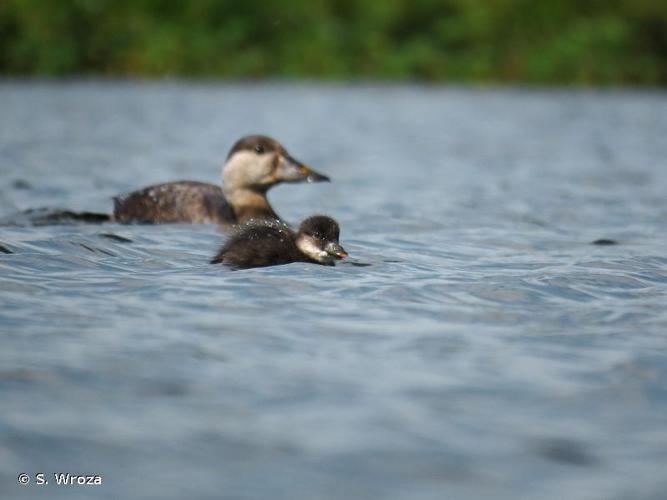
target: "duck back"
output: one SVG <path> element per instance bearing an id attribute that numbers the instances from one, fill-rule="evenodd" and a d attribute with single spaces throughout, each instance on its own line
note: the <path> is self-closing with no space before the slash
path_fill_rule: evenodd
<path id="1" fill-rule="evenodd" d="M 304 257 L 298 249 L 295 242 L 295 235 L 288 227 L 281 223 L 277 222 L 270 224 L 265 223 L 259 224 L 249 224 L 241 228 L 227 240 L 211 263 L 222 263 L 238 268 L 260 267 L 283 264 L 304 260 Z"/>
<path id="2" fill-rule="evenodd" d="M 178 181 L 155 185 L 119 196 L 114 197 L 114 218 L 117 222 L 126 223 L 216 223 L 221 225 L 232 224 L 236 222 L 232 208 L 225 198 L 221 188 L 213 184 L 191 181 Z"/>

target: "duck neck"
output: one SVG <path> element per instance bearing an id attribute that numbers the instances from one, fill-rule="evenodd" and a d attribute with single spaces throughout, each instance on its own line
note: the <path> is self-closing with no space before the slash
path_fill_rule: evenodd
<path id="1" fill-rule="evenodd" d="M 250 219 L 280 219 L 270 205 L 266 196 L 266 191 L 261 191 L 250 189 L 238 189 L 228 192 L 223 188 L 225 197 L 232 207 L 237 223 L 243 223 Z"/>

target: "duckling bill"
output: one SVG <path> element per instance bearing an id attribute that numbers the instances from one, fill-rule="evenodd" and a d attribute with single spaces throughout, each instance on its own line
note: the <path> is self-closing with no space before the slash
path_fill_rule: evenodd
<path id="1" fill-rule="evenodd" d="M 268 202 L 266 194 L 271 187 L 281 183 L 318 182 L 329 181 L 329 178 L 292 157 L 278 141 L 264 135 L 251 135 L 239 139 L 230 150 L 222 170 L 222 186 L 194 181 L 169 182 L 148 187 L 115 197 L 113 220 L 123 223 L 214 223 L 225 226 L 243 223 L 251 219 L 281 220 Z"/>
<path id="2" fill-rule="evenodd" d="M 347 257 L 347 253 L 339 243 L 339 226 L 335 220 L 327 216 L 317 215 L 304 219 L 296 232 L 280 221 L 253 221 L 238 228 L 220 249 L 215 258 L 211 260 L 212 264 L 222 263 L 231 267 L 241 269 L 285 264 L 295 262 L 307 262 L 331 266 L 335 265 L 335 261 Z"/>

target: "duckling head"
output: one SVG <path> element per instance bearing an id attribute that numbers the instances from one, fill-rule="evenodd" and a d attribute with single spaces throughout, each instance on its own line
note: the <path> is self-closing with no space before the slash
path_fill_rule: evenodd
<path id="1" fill-rule="evenodd" d="M 300 225 L 296 238 L 296 244 L 301 252 L 317 262 L 328 265 L 333 265 L 336 260 L 344 258 L 349 255 L 339 243 L 339 227 L 336 221 L 328 216 L 317 215 L 305 219 Z"/>
<path id="2" fill-rule="evenodd" d="M 222 170 L 223 189 L 227 195 L 234 191 L 240 189 L 264 193 L 272 186 L 283 182 L 316 182 L 329 181 L 329 178 L 292 157 L 279 142 L 269 137 L 260 135 L 251 135 L 239 139 L 231 149 Z"/>

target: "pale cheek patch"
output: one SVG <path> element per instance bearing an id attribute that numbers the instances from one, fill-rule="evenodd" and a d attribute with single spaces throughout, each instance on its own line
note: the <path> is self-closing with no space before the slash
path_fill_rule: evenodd
<path id="1" fill-rule="evenodd" d="M 329 263 L 333 261 L 333 257 L 320 248 L 311 238 L 306 236 L 301 236 L 297 241 L 297 246 L 300 251 L 312 259 L 324 263 Z"/>
<path id="2" fill-rule="evenodd" d="M 223 179 L 223 186 L 238 188 L 255 185 L 259 183 L 272 173 L 273 169 L 272 155 L 268 154 L 258 155 L 256 153 L 248 151 L 238 151 L 231 156 L 223 167 L 222 175 Z"/>

